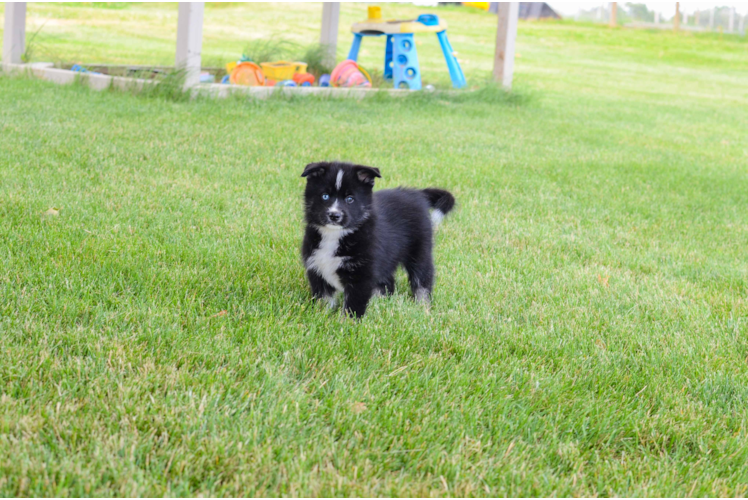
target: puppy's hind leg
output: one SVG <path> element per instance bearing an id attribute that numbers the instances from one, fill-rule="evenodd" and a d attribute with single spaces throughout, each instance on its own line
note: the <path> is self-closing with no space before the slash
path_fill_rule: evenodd
<path id="1" fill-rule="evenodd" d="M 411 289 L 415 298 L 419 302 L 430 303 L 435 273 L 435 269 L 430 252 L 425 255 L 421 255 L 419 259 L 409 262 L 405 267 L 408 274 Z"/>

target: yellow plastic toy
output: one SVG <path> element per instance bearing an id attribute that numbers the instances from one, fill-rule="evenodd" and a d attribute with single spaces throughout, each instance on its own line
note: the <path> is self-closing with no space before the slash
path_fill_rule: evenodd
<path id="1" fill-rule="evenodd" d="M 269 78 L 278 81 L 291 80 L 296 73 L 306 73 L 307 69 L 307 64 L 302 62 L 276 61 L 278 62 L 267 62 L 261 63 L 262 70 L 266 78 Z"/>
<path id="2" fill-rule="evenodd" d="M 489 10 L 490 4 L 489 2 L 463 2 L 461 3 L 465 6 L 472 7 L 487 11 Z"/>
<path id="3" fill-rule="evenodd" d="M 432 24 L 425 24 L 416 20 L 392 20 L 382 21 L 381 8 L 377 6 L 368 6 L 368 18 L 364 21 L 352 25 L 351 30 L 354 34 L 375 35 L 384 35 L 419 33 L 438 33 L 447 30 L 447 22 L 434 16 L 436 22 Z"/>

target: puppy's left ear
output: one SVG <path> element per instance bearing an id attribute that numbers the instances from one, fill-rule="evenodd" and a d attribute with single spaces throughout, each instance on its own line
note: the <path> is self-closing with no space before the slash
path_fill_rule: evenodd
<path id="1" fill-rule="evenodd" d="M 306 166 L 301 176 L 306 178 L 307 176 L 314 177 L 324 175 L 330 166 L 330 162 L 319 162 L 315 163 L 311 163 Z"/>
<path id="2" fill-rule="evenodd" d="M 380 172 L 378 168 L 372 167 L 355 165 L 353 169 L 358 179 L 362 182 L 371 186 L 375 186 L 374 185 L 375 178 L 381 178 Z"/>

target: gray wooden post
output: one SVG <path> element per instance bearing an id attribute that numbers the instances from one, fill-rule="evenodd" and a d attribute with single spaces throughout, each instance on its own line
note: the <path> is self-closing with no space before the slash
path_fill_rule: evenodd
<path id="1" fill-rule="evenodd" d="M 327 55 L 325 60 L 325 64 L 331 67 L 335 65 L 336 61 L 337 42 L 339 21 L 340 6 L 340 2 L 324 2 L 323 7 L 321 28 L 320 37 L 320 44 L 326 47 L 326 51 Z"/>
<path id="2" fill-rule="evenodd" d="M 729 12 L 729 15 L 728 32 L 733 34 L 734 30 L 735 11 L 735 7 L 732 7 Z"/>
<path id="3" fill-rule="evenodd" d="M 507 90 L 511 89 L 513 74 L 515 46 L 519 8 L 519 2 L 501 2 L 499 6 L 495 56 L 494 60 L 493 77 L 495 82 L 499 83 Z"/>
<path id="4" fill-rule="evenodd" d="M 179 2 L 178 11 L 178 23 L 175 67 L 185 71 L 185 87 L 191 87 L 198 84 L 201 66 L 202 31 L 203 27 L 204 2 Z"/>
<path id="5" fill-rule="evenodd" d="M 715 7 L 712 7 L 710 10 L 709 26 L 709 30 L 712 31 L 714 30 L 715 16 Z"/>
<path id="6" fill-rule="evenodd" d="M 5 2 L 4 13 L 4 25 L 3 42 L 2 59 L 4 64 L 21 64 L 23 55 L 25 51 L 26 2 Z"/>
<path id="7" fill-rule="evenodd" d="M 748 15 L 744 15 L 739 17 L 739 32 L 741 36 L 745 36 L 745 19 Z"/>

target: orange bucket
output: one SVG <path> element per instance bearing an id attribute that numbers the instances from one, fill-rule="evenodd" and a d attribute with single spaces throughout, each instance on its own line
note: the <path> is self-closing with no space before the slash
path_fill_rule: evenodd
<path id="1" fill-rule="evenodd" d="M 230 72 L 229 81 L 232 84 L 250 86 L 263 86 L 265 83 L 265 78 L 261 68 L 253 62 L 245 61 L 237 64 L 235 68 Z"/>

